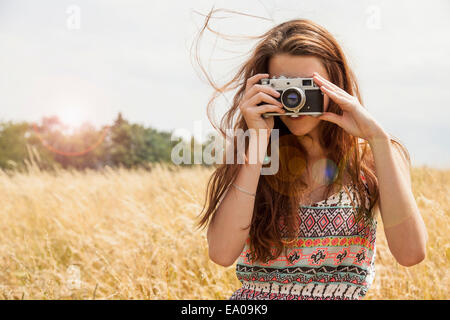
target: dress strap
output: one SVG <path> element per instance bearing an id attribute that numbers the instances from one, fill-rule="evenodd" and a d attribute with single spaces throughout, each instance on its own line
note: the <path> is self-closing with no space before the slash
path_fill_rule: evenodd
<path id="1" fill-rule="evenodd" d="M 369 188 L 364 174 L 362 170 L 361 172 L 361 178 L 363 182 L 365 187 L 368 194 L 369 196 L 370 194 Z"/>

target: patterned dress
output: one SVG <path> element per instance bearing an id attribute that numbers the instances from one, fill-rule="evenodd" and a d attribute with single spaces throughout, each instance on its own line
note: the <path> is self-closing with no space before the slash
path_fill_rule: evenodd
<path id="1" fill-rule="evenodd" d="M 364 297 L 375 276 L 374 262 L 376 250 L 375 246 L 377 222 L 375 218 L 369 219 L 365 218 L 356 223 L 356 212 L 352 205 L 352 199 L 355 209 L 359 203 L 359 197 L 354 186 L 350 184 L 345 186 L 338 192 L 327 199 L 308 206 L 298 206 L 298 216 L 300 229 L 298 236 L 287 250 L 287 255 L 282 254 L 277 258 L 266 263 L 260 262 L 252 263 L 248 238 L 236 265 L 236 274 L 243 286 L 235 291 L 229 299 L 234 300 L 268 300 L 339 299 L 360 299 Z M 366 196 L 365 205 L 368 210 L 369 200 Z"/>

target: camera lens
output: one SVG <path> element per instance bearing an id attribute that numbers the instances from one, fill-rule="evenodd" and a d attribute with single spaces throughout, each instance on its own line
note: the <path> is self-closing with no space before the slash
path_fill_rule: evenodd
<path id="1" fill-rule="evenodd" d="M 289 108 L 296 108 L 300 103 L 302 99 L 302 98 L 296 89 L 289 89 L 284 92 L 283 97 L 282 96 L 283 101 L 282 101 L 285 106 Z"/>
<path id="2" fill-rule="evenodd" d="M 306 97 L 304 91 L 297 87 L 292 87 L 283 91 L 282 95 L 281 96 L 281 101 L 285 109 L 286 109 L 293 112 L 297 112 L 304 106 L 306 101 Z"/>
<path id="3" fill-rule="evenodd" d="M 286 99 L 287 103 L 290 107 L 294 107 L 294 106 L 298 105 L 298 103 L 300 98 L 297 93 L 292 92 L 288 94 Z"/>

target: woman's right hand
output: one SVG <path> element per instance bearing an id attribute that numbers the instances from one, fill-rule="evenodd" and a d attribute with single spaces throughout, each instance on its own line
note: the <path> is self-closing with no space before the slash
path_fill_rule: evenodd
<path id="1" fill-rule="evenodd" d="M 257 74 L 249 78 L 246 83 L 245 93 L 239 106 L 247 125 L 248 129 L 255 129 L 259 135 L 259 129 L 267 129 L 269 135 L 274 126 L 274 121 L 273 117 L 263 118 L 261 114 L 268 112 L 272 112 L 285 113 L 282 103 L 277 100 L 273 97 L 279 97 L 280 95 L 277 91 L 269 86 L 258 84 L 261 79 L 269 77 L 269 74 L 265 73 L 266 74 Z M 267 104 L 257 105 L 262 102 Z"/>

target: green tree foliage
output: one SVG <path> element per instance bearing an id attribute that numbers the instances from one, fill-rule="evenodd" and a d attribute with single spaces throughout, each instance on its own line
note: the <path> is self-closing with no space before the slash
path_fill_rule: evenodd
<path id="1" fill-rule="evenodd" d="M 16 169 L 20 170 L 24 168 L 25 165 L 24 160 L 29 159 L 33 150 L 37 151 L 37 154 L 41 169 L 49 169 L 57 165 L 50 153 L 43 149 L 39 150 L 40 143 L 37 138 L 38 137 L 33 136 L 33 130 L 31 125 L 26 122 L 13 123 L 12 121 L 0 122 L 0 168 L 9 169 Z"/>
<path id="2" fill-rule="evenodd" d="M 156 162 L 171 162 L 171 150 L 179 141 L 171 141 L 171 132 L 159 131 L 153 128 L 148 128 L 138 124 L 133 124 L 127 121 L 120 112 L 111 126 L 107 126 L 97 129 L 89 123 L 85 123 L 72 132 L 68 133 L 68 128 L 55 116 L 42 118 L 41 124 L 30 124 L 26 122 L 15 123 L 11 122 L 0 122 L 0 168 L 12 168 L 23 167 L 25 159 L 29 158 L 30 148 L 38 153 L 40 169 L 45 169 L 55 167 L 82 169 L 87 168 L 100 168 L 106 165 L 113 166 L 122 166 L 127 168 L 140 167 L 148 167 L 149 163 Z"/>
<path id="3" fill-rule="evenodd" d="M 0 124 L 0 167 L 5 168 L 9 168 L 14 167 L 24 159 L 27 155 L 26 143 L 27 139 L 28 124 L 26 122 L 14 123 L 10 122 L 4 122 Z"/>
<path id="4" fill-rule="evenodd" d="M 131 124 L 121 116 L 121 112 L 110 129 L 110 139 L 107 144 L 108 163 L 114 166 L 121 165 L 128 168 L 140 166 L 145 166 L 150 162 L 170 162 L 171 149 L 174 144 L 171 140 L 171 132 L 160 132 L 152 128 L 146 128 L 138 124 Z"/>

